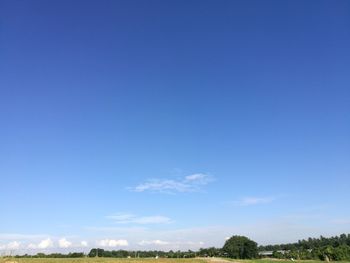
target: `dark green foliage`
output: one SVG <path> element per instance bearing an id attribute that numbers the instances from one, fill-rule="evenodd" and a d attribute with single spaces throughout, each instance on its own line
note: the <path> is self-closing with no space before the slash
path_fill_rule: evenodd
<path id="1" fill-rule="evenodd" d="M 29 254 L 21 255 L 22 256 L 17 255 L 14 257 L 19 258 L 78 258 L 85 257 L 85 254 L 81 252 L 75 252 L 66 254 L 56 253 L 47 254 L 43 253 L 38 253 L 35 255 L 27 255 Z"/>
<path id="2" fill-rule="evenodd" d="M 284 254 L 278 251 L 273 251 L 272 257 L 275 258 L 282 259 L 286 256 Z"/>
<path id="3" fill-rule="evenodd" d="M 278 245 L 274 245 L 260 246 L 258 251 L 274 251 L 272 257 L 279 258 L 311 259 L 329 260 L 332 261 L 350 260 L 350 235 L 342 234 L 338 236 L 327 238 L 320 236 L 320 238 L 309 238 L 306 240 L 300 240 L 296 243 L 282 244 Z"/>
<path id="4" fill-rule="evenodd" d="M 350 246 L 346 245 L 341 245 L 339 246 L 334 248 L 333 253 L 333 258 L 331 259 L 339 261 L 346 260 L 350 260 Z"/>
<path id="5" fill-rule="evenodd" d="M 95 249 L 91 249 L 88 255 L 88 257 L 103 257 L 103 254 L 106 252 L 102 249 L 97 248 L 99 249 L 97 249 L 93 248 Z"/>
<path id="6" fill-rule="evenodd" d="M 257 258 L 258 254 L 257 243 L 244 236 L 232 236 L 231 238 L 226 241 L 224 246 L 222 250 L 225 254 L 226 253 L 228 257 L 238 259 L 250 259 Z"/>
<path id="7" fill-rule="evenodd" d="M 98 257 L 104 257 L 121 258 L 125 258 L 129 257 L 134 258 L 154 258 L 158 256 L 158 257 L 169 258 L 192 258 L 196 256 L 196 253 L 190 250 L 188 251 L 175 251 L 175 252 L 171 250 L 167 252 L 163 251 L 134 251 L 118 250 L 108 251 L 101 249 L 97 249 L 93 248 L 95 249 L 91 249 L 88 255 L 90 257 L 96 257 L 96 252 L 98 252 Z"/>
<path id="8" fill-rule="evenodd" d="M 350 246 L 350 234 L 340 234 L 342 235 L 338 236 L 327 238 L 320 236 L 320 238 L 309 238 L 306 240 L 300 240 L 296 243 L 281 244 L 277 245 L 273 245 L 259 246 L 259 251 L 277 251 L 282 250 L 305 249 L 303 250 L 310 249 L 319 248 L 330 245 L 330 246 L 335 247 L 342 245 L 346 245 Z"/>
<path id="9" fill-rule="evenodd" d="M 217 248 L 213 247 L 209 247 L 211 248 L 201 248 L 197 254 L 199 255 L 197 256 L 206 257 L 217 257 L 224 256 L 222 249 Z"/>

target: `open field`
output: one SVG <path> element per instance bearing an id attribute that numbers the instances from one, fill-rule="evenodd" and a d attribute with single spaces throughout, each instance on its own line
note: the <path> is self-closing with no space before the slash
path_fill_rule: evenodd
<path id="1" fill-rule="evenodd" d="M 14 258 L 12 259 L 0 259 L 0 263 L 12 262 L 23 263 L 81 263 L 85 262 L 90 263 L 215 263 L 213 262 L 222 263 L 228 262 L 245 263 L 291 263 L 291 260 L 270 260 L 266 259 L 248 260 L 236 260 L 220 259 L 218 258 L 214 260 L 201 258 L 185 259 L 131 259 L 104 258 L 42 258 Z M 293 262 L 300 263 L 320 263 L 323 261 L 305 260 L 297 260 Z M 350 263 L 345 261 L 337 261 L 337 263 Z"/>
<path id="2" fill-rule="evenodd" d="M 129 259 L 107 258 L 13 258 L 9 259 L 0 259 L 0 263 L 5 263 L 10 261 L 12 262 L 14 261 L 20 263 L 82 263 L 86 262 L 91 263 L 207 263 L 209 262 L 201 259 L 161 259 L 163 258 L 155 259 L 151 258 Z"/>
<path id="3" fill-rule="evenodd" d="M 155 259 L 150 258 L 130 259 L 107 258 L 12 258 L 10 259 L 0 259 L 0 263 L 6 263 L 6 261 L 14 261 L 20 263 L 82 263 L 86 262 L 91 263 L 208 263 L 204 260 L 198 259 L 161 259 L 163 258 Z"/>
<path id="4" fill-rule="evenodd" d="M 247 260 L 233 260 L 233 259 L 229 261 L 231 261 L 237 263 L 294 263 L 322 263 L 320 262 L 324 263 L 326 261 L 310 260 L 297 260 L 293 261 L 289 260 L 285 260 L 281 259 L 282 260 L 274 259 L 265 259 Z M 333 261 L 331 262 L 342 263 L 350 263 L 349 261 Z"/>

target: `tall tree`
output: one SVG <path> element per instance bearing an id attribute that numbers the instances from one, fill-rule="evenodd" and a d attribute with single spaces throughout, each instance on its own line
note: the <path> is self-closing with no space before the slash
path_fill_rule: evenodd
<path id="1" fill-rule="evenodd" d="M 224 247 L 223 245 L 223 250 L 227 255 L 228 257 L 238 259 L 248 259 L 257 258 L 258 254 L 257 243 L 244 236 L 232 236 L 231 238 L 226 241 Z"/>

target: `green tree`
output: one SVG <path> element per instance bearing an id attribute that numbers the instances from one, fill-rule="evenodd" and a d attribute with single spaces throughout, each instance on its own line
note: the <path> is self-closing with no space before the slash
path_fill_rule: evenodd
<path id="1" fill-rule="evenodd" d="M 257 243 L 244 236 L 232 236 L 231 238 L 226 241 L 224 245 L 222 250 L 226 253 L 228 257 L 238 259 L 248 259 L 257 258 L 258 254 L 258 252 Z"/>
<path id="2" fill-rule="evenodd" d="M 105 255 L 104 256 L 105 251 L 102 249 L 97 248 L 99 249 L 92 248 L 94 249 L 91 249 L 88 255 L 90 257 L 104 257 Z"/>
<path id="3" fill-rule="evenodd" d="M 284 254 L 278 251 L 273 251 L 272 256 L 274 258 L 282 259 L 285 258 Z"/>
<path id="4" fill-rule="evenodd" d="M 347 245 L 341 245 L 337 247 L 333 250 L 333 259 L 339 261 L 344 260 L 350 260 L 350 247 Z"/>

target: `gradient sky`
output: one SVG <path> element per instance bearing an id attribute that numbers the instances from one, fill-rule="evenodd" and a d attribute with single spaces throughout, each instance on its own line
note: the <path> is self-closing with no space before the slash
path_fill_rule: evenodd
<path id="1" fill-rule="evenodd" d="M 107 249 L 197 249 L 201 247 L 222 246 L 227 236 L 243 233 L 261 244 L 296 241 L 301 238 L 334 235 L 350 231 L 350 1 L 154 1 L 25 1 L 1 0 L 0 5 L 0 170 L 1 183 L 0 250 L 26 252 L 87 250 L 97 246 Z"/>

